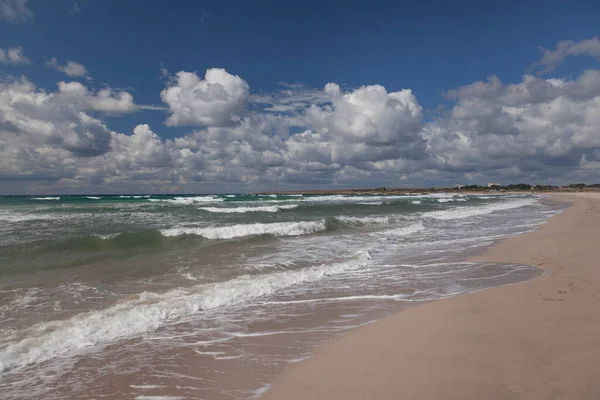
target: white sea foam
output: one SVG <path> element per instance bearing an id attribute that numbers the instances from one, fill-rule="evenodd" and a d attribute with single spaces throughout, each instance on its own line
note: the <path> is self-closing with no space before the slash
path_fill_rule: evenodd
<path id="1" fill-rule="evenodd" d="M 326 230 L 326 224 L 324 219 L 314 221 L 287 222 L 265 223 L 241 224 L 227 226 L 215 227 L 179 228 L 164 229 L 160 231 L 163 236 L 179 236 L 184 234 L 201 236 L 210 239 L 227 239 L 269 234 L 276 236 L 295 236 L 314 233 Z"/>
<path id="2" fill-rule="evenodd" d="M 227 353 L 224 352 L 218 351 L 210 351 L 206 352 L 195 349 L 194 352 L 200 355 L 208 355 L 212 357 L 215 357 L 220 356 Z"/>
<path id="3" fill-rule="evenodd" d="M 411 203 L 417 205 L 423 203 L 419 200 L 413 200 L 415 201 L 411 201 Z"/>
<path id="4" fill-rule="evenodd" d="M 200 207 L 200 209 L 210 212 L 215 213 L 236 213 L 259 212 L 277 212 L 281 210 L 288 210 L 293 209 L 298 207 L 298 205 L 293 205 L 288 205 L 261 206 L 249 207 Z"/>
<path id="5" fill-rule="evenodd" d="M 534 198 L 529 198 L 525 199 L 519 199 L 500 203 L 490 204 L 478 207 L 467 207 L 453 208 L 445 210 L 435 211 L 424 213 L 422 217 L 427 217 L 440 220 L 448 220 L 468 218 L 473 216 L 489 214 L 495 211 L 514 209 L 535 204 L 537 200 Z"/>
<path id="6" fill-rule="evenodd" d="M 321 298 L 306 299 L 300 300 L 278 301 L 269 301 L 261 303 L 267 305 L 279 305 L 302 304 L 316 303 L 327 302 L 343 302 L 361 300 L 368 300 L 379 301 L 384 300 L 407 301 L 406 298 L 409 295 L 401 294 L 395 294 L 393 295 L 357 295 L 337 297 Z"/>
<path id="7" fill-rule="evenodd" d="M 383 231 L 384 232 L 378 232 L 378 234 L 397 236 L 404 236 L 419 232 L 424 230 L 425 228 L 422 221 L 406 226 L 392 229 Z"/>
<path id="8" fill-rule="evenodd" d="M 20 222 L 34 220 L 48 220 L 53 219 L 53 216 L 48 214 L 31 214 L 15 212 L 5 211 L 0 211 L 0 221 L 15 222 Z"/>
<path id="9" fill-rule="evenodd" d="M 310 354 L 309 354 L 295 358 L 291 359 L 290 359 L 286 362 L 291 363 L 298 363 L 311 358 L 314 355 Z"/>
<path id="10" fill-rule="evenodd" d="M 331 195 L 309 196 L 301 196 L 297 195 L 298 199 L 293 199 L 304 204 L 308 203 L 309 204 L 350 204 L 373 205 L 381 205 L 385 201 L 394 201 L 427 197 L 424 195 L 379 195 L 373 196 L 361 195 Z M 251 202 L 257 202 L 270 204 L 287 203 L 292 200 L 276 199 L 271 200 L 262 198 Z M 292 196 L 290 195 L 285 195 L 285 197 Z"/>
<path id="11" fill-rule="evenodd" d="M 162 385 L 153 385 L 149 384 L 147 385 L 128 385 L 132 388 L 137 389 L 154 389 L 166 387 Z"/>
<path id="12" fill-rule="evenodd" d="M 222 198 L 218 198 L 214 196 L 197 196 L 193 197 L 176 197 L 173 199 L 174 201 L 193 202 L 208 202 L 219 201 L 223 201 L 223 199 Z"/>
<path id="13" fill-rule="evenodd" d="M 44 361 L 69 351 L 89 347 L 127 337 L 136 336 L 157 328 L 185 316 L 248 303 L 257 298 L 273 294 L 284 289 L 306 283 L 319 281 L 328 277 L 365 268 L 371 263 L 371 255 L 364 250 L 350 260 L 332 264 L 327 264 L 291 271 L 285 271 L 256 276 L 243 276 L 224 282 L 197 285 L 187 289 L 179 288 L 163 293 L 142 293 L 139 298 L 122 302 L 103 310 L 83 313 L 67 319 L 38 324 L 21 333 L 25 339 L 11 343 L 0 348 L 0 373 Z"/>
<path id="14" fill-rule="evenodd" d="M 197 281 L 201 278 L 195 276 L 188 272 L 181 275 L 186 279 L 190 280 L 191 281 Z"/>
<path id="15" fill-rule="evenodd" d="M 101 198 L 102 197 L 92 196 L 86 196 L 86 198 L 94 200 L 100 200 Z"/>
<path id="16" fill-rule="evenodd" d="M 381 196 L 360 196 L 338 195 L 325 195 L 327 196 L 322 196 L 306 197 L 302 198 L 302 201 L 309 202 L 322 203 L 362 203 L 360 204 L 369 203 L 378 203 L 376 202 L 395 200 L 405 199 L 412 196 L 397 195 Z"/>
<path id="17" fill-rule="evenodd" d="M 109 240 L 114 238 L 120 235 L 120 233 L 112 233 L 110 234 L 93 234 L 93 236 L 97 237 L 104 240 Z"/>
<path id="18" fill-rule="evenodd" d="M 156 202 L 166 202 L 176 204 L 184 205 L 188 205 L 200 203 L 223 202 L 225 199 L 212 196 L 197 196 L 193 197 L 176 197 L 172 199 L 149 199 L 149 201 Z"/>
<path id="19" fill-rule="evenodd" d="M 0 306 L 0 317 L 4 317 L 6 313 L 16 310 L 21 310 L 25 308 L 28 308 L 39 299 L 39 295 L 42 289 L 35 287 L 33 288 L 27 289 L 24 293 L 20 293 L 9 303 Z"/>
<path id="20" fill-rule="evenodd" d="M 340 221 L 351 224 L 358 225 L 378 225 L 387 224 L 390 222 L 390 218 L 388 216 L 380 217 L 365 217 L 343 216 L 339 216 L 334 218 Z"/>
<path id="21" fill-rule="evenodd" d="M 423 197 L 437 198 L 435 199 L 442 198 L 452 198 L 456 196 L 454 194 L 444 193 L 431 193 L 426 195 Z"/>
<path id="22" fill-rule="evenodd" d="M 271 387 L 271 384 L 266 384 L 266 385 L 254 391 L 252 395 L 248 400 L 257 400 L 269 391 Z"/>
<path id="23" fill-rule="evenodd" d="M 33 200 L 60 200 L 60 197 L 35 197 L 33 198 L 31 199 Z"/>

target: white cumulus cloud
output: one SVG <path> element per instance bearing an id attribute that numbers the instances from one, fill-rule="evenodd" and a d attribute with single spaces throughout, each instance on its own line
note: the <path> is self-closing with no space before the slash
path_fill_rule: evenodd
<path id="1" fill-rule="evenodd" d="M 161 92 L 161 100 L 168 105 L 170 114 L 166 122 L 168 126 L 227 126 L 234 125 L 245 114 L 249 93 L 248 84 L 238 76 L 230 74 L 223 69 L 214 68 L 207 70 L 203 80 L 196 73 L 186 72 L 179 72 L 170 86 Z"/>
<path id="2" fill-rule="evenodd" d="M 390 90 L 378 84 L 347 89 L 333 82 L 317 90 L 300 84 L 282 84 L 279 90 L 269 93 L 252 93 L 244 80 L 221 69 L 209 69 L 203 78 L 189 71 L 176 74 L 161 93 L 161 98 L 168 108 L 167 126 L 192 126 L 180 136 L 170 139 L 141 121 L 131 132 L 116 132 L 109 129 L 101 118 L 106 114 L 116 115 L 153 107 L 136 105 L 130 92 L 109 89 L 93 90 L 79 82 L 59 82 L 56 91 L 43 91 L 24 78 L 0 82 L 0 180 L 36 190 L 70 188 L 102 188 L 109 191 L 250 191 L 264 189 L 322 187 L 428 185 L 497 181 L 504 183 L 523 181 L 535 183 L 596 180 L 600 156 L 600 70 L 589 69 L 574 78 L 523 76 L 519 82 L 507 83 L 495 76 L 448 91 L 448 108 L 427 120 L 416 96 L 410 89 Z"/>
<path id="3" fill-rule="evenodd" d="M 11 48 L 6 49 L 0 48 L 0 64 L 7 64 L 14 65 L 23 64 L 27 64 L 31 62 L 28 58 L 24 55 L 23 48 L 19 47 L 15 47 Z"/>
<path id="4" fill-rule="evenodd" d="M 588 162 L 599 161 L 600 135 L 598 128 L 600 121 L 600 70 L 588 70 L 575 79 L 543 79 L 525 75 L 520 83 L 505 84 L 495 77 L 460 88 L 453 92 L 457 102 L 446 116 L 425 126 L 423 134 L 435 168 L 463 172 L 477 171 L 500 176 L 513 174 L 531 179 L 541 179 L 551 176 L 566 176 L 581 172 L 578 167 L 583 156 Z"/>
<path id="5" fill-rule="evenodd" d="M 79 63 L 72 61 L 68 61 L 63 65 L 60 64 L 56 58 L 51 58 L 46 64 L 47 67 L 55 69 L 65 74 L 70 77 L 82 77 L 87 76 L 88 72 L 85 66 Z"/>
<path id="6" fill-rule="evenodd" d="M 104 124 L 86 114 L 72 104 L 64 101 L 59 94 L 46 92 L 38 89 L 29 81 L 24 79 L 0 84 L 0 118 L 1 136 L 5 143 L 11 142 L 26 146 L 48 146 L 62 149 L 83 157 L 97 155 L 105 152 L 109 149 L 110 132 Z"/>
<path id="7" fill-rule="evenodd" d="M 78 82 L 62 82 L 58 82 L 59 94 L 67 101 L 73 104 L 77 104 L 84 109 L 103 112 L 109 114 L 123 114 L 137 111 L 141 108 L 134 103 L 133 95 L 125 91 L 121 91 L 117 92 L 107 88 L 100 90 L 96 93 L 90 91 L 82 84 Z"/>

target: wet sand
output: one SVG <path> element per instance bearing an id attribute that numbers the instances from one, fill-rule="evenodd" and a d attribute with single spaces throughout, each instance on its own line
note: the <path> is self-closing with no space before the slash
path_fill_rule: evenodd
<path id="1" fill-rule="evenodd" d="M 506 239 L 468 261 L 522 263 L 538 266 L 546 271 L 541 277 L 524 283 L 501 287 L 412 307 L 393 314 L 371 325 L 359 328 L 318 348 L 313 358 L 288 366 L 277 379 L 263 399 L 561 399 L 600 399 L 600 257 L 600 193 L 553 194 L 555 200 L 573 204 L 537 231 Z"/>

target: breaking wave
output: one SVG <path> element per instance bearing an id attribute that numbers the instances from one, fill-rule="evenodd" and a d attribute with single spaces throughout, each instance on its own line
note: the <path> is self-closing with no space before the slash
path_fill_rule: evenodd
<path id="1" fill-rule="evenodd" d="M 197 285 L 186 289 L 179 288 L 163 293 L 143 292 L 138 298 L 125 301 L 103 310 L 79 314 L 69 319 L 43 323 L 26 329 L 26 339 L 8 344 L 0 349 L 0 373 L 42 362 L 69 351 L 106 343 L 122 338 L 136 336 L 161 327 L 182 317 L 225 307 L 249 303 L 254 299 L 273 294 L 281 290 L 300 284 L 319 281 L 331 276 L 367 267 L 371 262 L 371 255 L 364 250 L 348 261 L 249 277 L 245 276 L 218 283 Z"/>
<path id="2" fill-rule="evenodd" d="M 205 211 L 215 213 L 236 213 L 259 212 L 277 212 L 281 210 L 287 210 L 294 209 L 298 207 L 298 205 L 274 205 L 272 206 L 266 206 L 244 207 L 234 207 L 230 208 L 220 207 L 201 207 L 199 208 Z"/>
<path id="3" fill-rule="evenodd" d="M 491 204 L 479 207 L 462 207 L 428 212 L 423 214 L 423 217 L 436 219 L 439 220 L 445 220 L 462 219 L 480 215 L 490 214 L 495 211 L 507 210 L 532 205 L 537 201 L 533 198 L 528 199 L 521 199 L 508 202 L 505 203 Z"/>
<path id="4" fill-rule="evenodd" d="M 426 228 L 425 227 L 422 221 L 406 226 L 387 230 L 379 233 L 388 236 L 388 235 L 395 236 L 405 236 L 422 231 Z"/>
<path id="5" fill-rule="evenodd" d="M 295 236 L 309 234 L 327 230 L 325 218 L 317 221 L 284 222 L 266 223 L 238 224 L 229 226 L 213 227 L 179 228 L 164 229 L 160 231 L 163 236 L 195 235 L 204 237 L 208 239 L 228 239 L 261 235 L 286 236 Z"/>
<path id="6" fill-rule="evenodd" d="M 381 225 L 390 223 L 390 217 L 386 216 L 380 217 L 365 217 L 343 216 L 339 216 L 337 217 L 333 217 L 337 220 L 347 225 L 353 226 L 354 225 Z"/>
<path id="7" fill-rule="evenodd" d="M 182 205 L 187 205 L 200 203 L 222 202 L 226 199 L 213 196 L 197 196 L 195 197 L 176 197 L 172 199 L 148 199 L 149 201 L 154 202 L 165 202 Z"/>

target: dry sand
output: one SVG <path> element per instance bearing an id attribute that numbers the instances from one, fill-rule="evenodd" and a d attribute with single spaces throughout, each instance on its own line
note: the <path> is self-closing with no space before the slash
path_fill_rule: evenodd
<path id="1" fill-rule="evenodd" d="M 389 316 L 371 325 L 359 328 L 318 348 L 314 357 L 299 364 L 288 366 L 277 379 L 263 399 L 482 399 L 600 399 L 600 194 L 582 194 L 555 194 L 555 200 L 573 202 L 572 206 L 534 232 L 506 239 L 477 256 L 472 261 L 521 263 L 539 266 L 547 271 L 541 277 L 524 283 L 501 287 L 412 307 Z"/>

